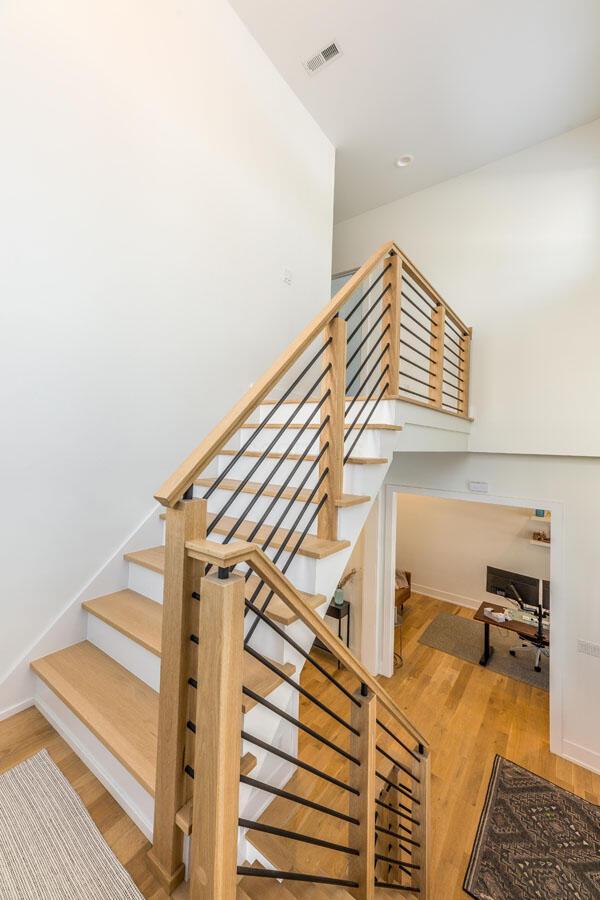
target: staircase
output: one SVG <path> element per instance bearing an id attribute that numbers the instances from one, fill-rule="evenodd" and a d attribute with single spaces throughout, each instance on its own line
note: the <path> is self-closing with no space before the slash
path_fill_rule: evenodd
<path id="1" fill-rule="evenodd" d="M 391 242 L 380 248 L 158 491 L 157 545 L 126 552 L 127 586 L 84 603 L 88 639 L 34 661 L 37 703 L 83 756 L 94 759 L 95 771 L 152 840 L 149 863 L 167 894 L 210 900 L 238 897 L 367 898 L 429 893 L 429 756 L 427 743 L 377 681 L 323 623 L 328 604 L 402 437 L 406 405 L 461 419 L 467 418 L 470 332 L 399 248 Z M 312 647 L 316 637 L 344 667 L 339 671 Z"/>

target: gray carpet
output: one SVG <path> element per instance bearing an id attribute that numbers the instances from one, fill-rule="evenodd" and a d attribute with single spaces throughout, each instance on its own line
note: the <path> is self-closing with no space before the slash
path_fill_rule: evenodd
<path id="1" fill-rule="evenodd" d="M 483 651 L 483 624 L 457 615 L 442 613 L 437 615 L 419 639 L 421 643 L 477 665 Z M 507 632 L 492 625 L 490 629 L 490 642 L 494 649 L 494 653 L 486 668 L 493 672 L 511 677 L 547 691 L 549 687 L 549 660 L 544 656 L 541 661 L 541 673 L 534 671 L 534 655 L 532 651 L 518 651 L 517 656 L 512 658 L 508 649 L 518 643 L 518 636 L 513 633 Z"/>
<path id="2" fill-rule="evenodd" d="M 498 755 L 495 760 L 485 802 L 464 884 L 464 890 L 477 900 L 597 900 L 600 896 L 600 807 L 576 796 Z"/>
<path id="3" fill-rule="evenodd" d="M 51 759 L 47 751 L 43 750 L 0 776 L 0 900 L 144 900 L 133 881 L 104 840 L 78 795 Z"/>

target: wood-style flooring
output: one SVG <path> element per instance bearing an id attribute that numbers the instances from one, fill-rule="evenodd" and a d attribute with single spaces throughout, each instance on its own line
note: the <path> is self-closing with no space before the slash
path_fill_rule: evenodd
<path id="1" fill-rule="evenodd" d="M 471 617 L 473 612 L 416 594 L 405 606 L 403 628 L 395 633 L 398 651 L 402 634 L 404 664 L 391 679 L 381 679 L 411 720 L 430 741 L 432 761 L 432 900 L 452 900 L 465 897 L 462 884 L 496 752 L 592 802 L 600 803 L 600 777 L 549 753 L 548 741 L 548 693 L 494 673 L 418 643 L 419 635 L 440 611 Z M 30 709 L 0 723 L 0 773 L 45 747 L 80 795 L 103 835 L 148 900 L 167 900 L 146 866 L 147 840 L 99 782 L 37 710 Z M 318 848 L 289 842 L 268 835 L 253 833 L 253 840 L 280 868 L 313 869 L 317 861 L 341 869 L 343 856 L 332 852 L 320 857 Z M 344 825 L 320 814 L 301 811 L 287 800 L 275 799 L 262 819 L 282 827 L 301 830 L 335 841 L 343 837 Z M 347 774 L 347 765 L 339 755 L 303 734 L 300 739 L 301 757 L 343 779 Z M 289 787 L 320 802 L 344 808 L 339 789 L 303 772 L 296 774 Z M 342 715 L 347 716 L 348 701 L 312 666 L 306 665 L 301 683 Z M 347 746 L 344 729 L 303 698 L 300 709 L 302 720 L 342 746 Z M 319 653 L 319 660 L 346 685 L 354 689 L 355 685 L 344 670 L 338 675 L 330 656 Z"/>

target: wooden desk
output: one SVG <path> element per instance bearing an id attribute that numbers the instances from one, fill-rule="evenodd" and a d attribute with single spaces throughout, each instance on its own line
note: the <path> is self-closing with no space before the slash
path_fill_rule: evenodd
<path id="1" fill-rule="evenodd" d="M 534 639 L 537 635 L 537 626 L 513 620 L 502 622 L 496 622 L 485 615 L 484 608 L 490 608 L 495 612 L 503 612 L 512 607 L 506 607 L 485 601 L 487 602 L 482 603 L 474 616 L 474 620 L 481 621 L 484 625 L 484 648 L 482 656 L 480 660 L 480 665 L 486 666 L 494 652 L 494 648 L 490 644 L 490 625 L 512 632 L 529 639 Z M 546 630 L 544 634 L 544 645 L 549 647 L 549 638 Z"/>

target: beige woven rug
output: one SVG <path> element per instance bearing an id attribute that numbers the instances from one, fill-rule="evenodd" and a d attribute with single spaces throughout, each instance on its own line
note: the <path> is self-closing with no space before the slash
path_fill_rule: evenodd
<path id="1" fill-rule="evenodd" d="M 144 900 L 127 872 L 107 845 L 79 797 L 52 760 L 44 750 L 0 776 L 0 900 Z"/>

